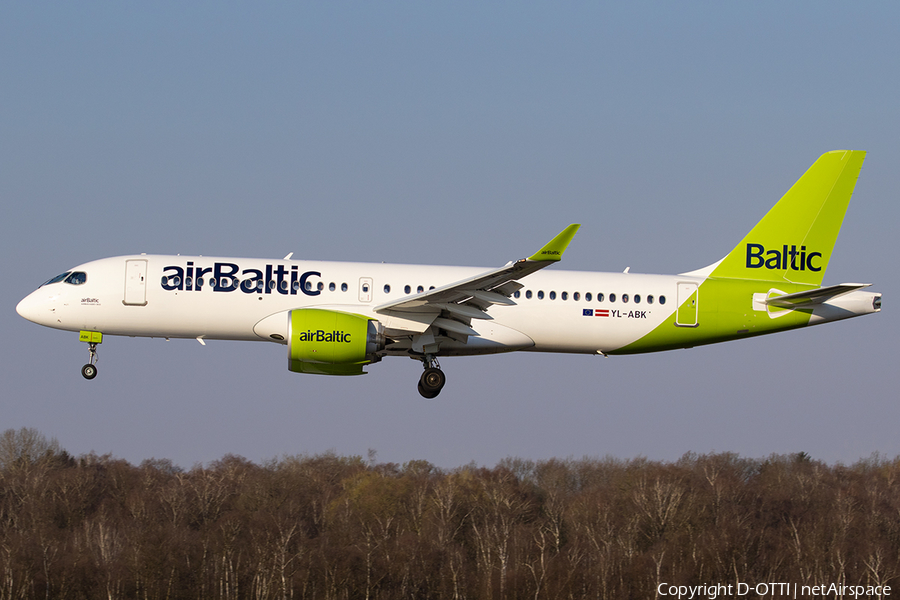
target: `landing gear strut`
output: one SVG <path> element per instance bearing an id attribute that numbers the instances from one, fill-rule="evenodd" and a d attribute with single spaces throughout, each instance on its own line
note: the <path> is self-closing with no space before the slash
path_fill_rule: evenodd
<path id="1" fill-rule="evenodd" d="M 446 378 L 439 365 L 436 359 L 433 355 L 427 355 L 422 360 L 424 368 L 425 369 L 418 383 L 418 391 L 424 398 L 431 399 L 436 397 L 440 392 L 446 382 Z"/>
<path id="2" fill-rule="evenodd" d="M 82 374 L 85 379 L 91 380 L 97 376 L 97 369 L 96 365 L 97 359 L 97 348 L 98 344 L 102 343 L 102 333 L 93 331 L 80 331 L 79 336 L 79 340 L 89 344 L 90 359 L 88 364 L 84 365 L 81 370 Z"/>
<path id="3" fill-rule="evenodd" d="M 90 380 L 97 376 L 97 368 L 95 364 L 97 361 L 97 342 L 90 342 L 89 345 L 90 359 L 89 363 L 84 365 L 81 370 L 81 372 L 84 378 Z"/>

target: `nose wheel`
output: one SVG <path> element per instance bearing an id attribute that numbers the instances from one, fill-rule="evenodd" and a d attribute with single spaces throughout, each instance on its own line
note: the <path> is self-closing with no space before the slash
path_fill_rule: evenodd
<path id="1" fill-rule="evenodd" d="M 425 369 L 418 383 L 418 390 L 421 396 L 427 399 L 435 398 L 439 394 L 446 382 L 446 378 L 435 357 L 429 355 L 422 361 Z"/>
<path id="2" fill-rule="evenodd" d="M 97 362 L 97 342 L 89 342 L 90 362 L 82 367 L 81 372 L 84 378 L 90 380 L 96 377 L 97 373 L 97 368 L 95 363 Z"/>
<path id="3" fill-rule="evenodd" d="M 90 380 L 96 377 L 97 373 L 97 369 L 95 365 L 91 364 L 87 364 L 82 367 L 81 371 L 84 378 Z"/>

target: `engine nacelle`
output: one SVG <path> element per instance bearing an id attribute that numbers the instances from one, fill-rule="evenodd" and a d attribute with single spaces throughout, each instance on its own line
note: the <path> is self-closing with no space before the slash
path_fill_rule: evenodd
<path id="1" fill-rule="evenodd" d="M 361 315 L 330 310 L 309 308 L 292 310 L 289 314 L 288 335 L 289 370 L 295 372 L 334 375 L 364 375 L 363 365 L 379 360 L 376 353 L 384 348 L 383 326 L 379 321 Z"/>

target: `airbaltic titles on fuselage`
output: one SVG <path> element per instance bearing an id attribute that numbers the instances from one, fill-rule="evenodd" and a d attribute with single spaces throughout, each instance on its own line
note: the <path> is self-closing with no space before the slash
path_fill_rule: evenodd
<path id="1" fill-rule="evenodd" d="M 263 270 L 252 268 L 241 269 L 238 264 L 227 262 L 215 262 L 212 267 L 195 266 L 193 261 L 188 261 L 186 266 L 171 265 L 164 267 L 161 286 L 166 291 L 200 291 L 205 288 L 217 292 L 233 292 L 239 290 L 247 294 L 269 294 L 273 291 L 283 295 L 296 295 L 298 291 L 309 296 L 316 296 L 320 294 L 319 286 L 311 284 L 309 277 L 320 277 L 322 273 L 315 271 L 308 271 L 300 273 L 298 265 L 291 266 L 266 264 Z"/>

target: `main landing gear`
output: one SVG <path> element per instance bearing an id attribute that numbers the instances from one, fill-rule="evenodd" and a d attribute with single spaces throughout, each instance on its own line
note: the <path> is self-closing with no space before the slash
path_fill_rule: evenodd
<path id="1" fill-rule="evenodd" d="M 425 369 L 418 383 L 418 391 L 424 398 L 429 399 L 435 398 L 440 392 L 446 382 L 446 378 L 437 361 L 433 355 L 427 355 L 422 360 L 424 368 Z"/>

